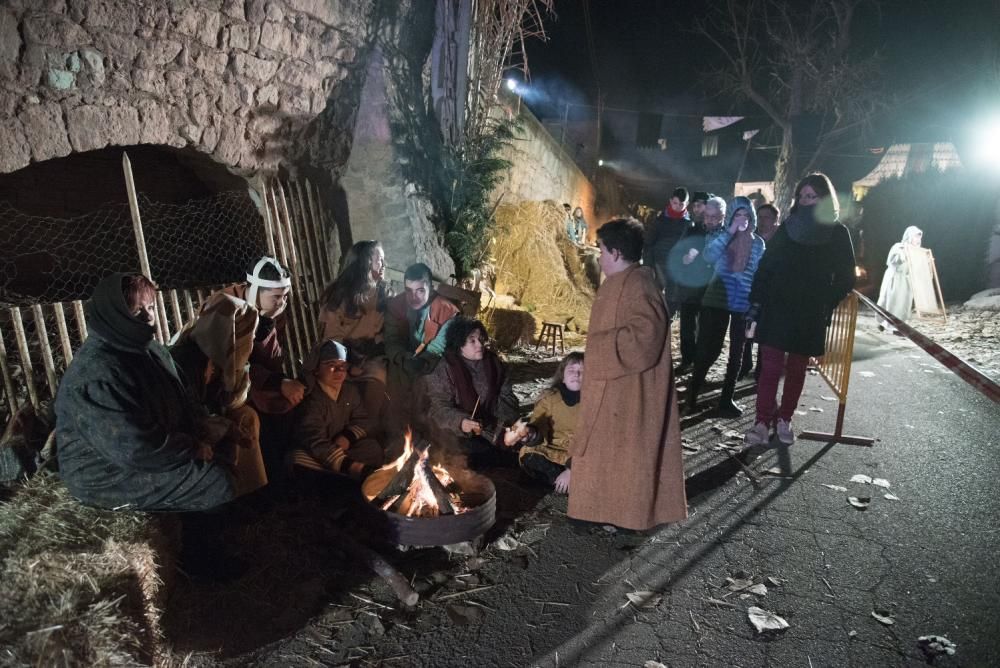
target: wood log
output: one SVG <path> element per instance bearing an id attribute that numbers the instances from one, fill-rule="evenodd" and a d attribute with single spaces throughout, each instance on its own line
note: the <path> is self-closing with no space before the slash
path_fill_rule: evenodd
<path id="1" fill-rule="evenodd" d="M 342 532 L 337 532 L 336 537 L 343 548 L 356 560 L 366 565 L 387 583 L 401 602 L 408 607 L 415 606 L 419 600 L 419 594 L 411 588 L 407 580 L 386 560 L 379 554 L 370 548 L 356 541 Z"/>
<path id="2" fill-rule="evenodd" d="M 451 515 L 455 514 L 455 508 L 451 501 L 448 493 L 433 471 L 432 467 L 426 459 L 420 465 L 427 477 L 429 487 L 438 505 L 440 515 Z"/>
<path id="3" fill-rule="evenodd" d="M 394 496 L 405 496 L 411 481 L 417 464 L 420 458 L 421 452 L 415 447 L 410 456 L 385 487 L 373 498 L 372 503 L 380 507 L 385 504 L 388 500 Z"/>

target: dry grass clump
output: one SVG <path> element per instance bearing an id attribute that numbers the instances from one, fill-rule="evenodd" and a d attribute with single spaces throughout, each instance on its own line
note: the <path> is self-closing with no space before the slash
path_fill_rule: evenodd
<path id="1" fill-rule="evenodd" d="M 152 664 L 155 659 L 154 652 L 159 634 L 159 618 L 164 589 L 160 576 L 171 539 L 166 536 L 176 529 L 164 517 L 135 513 L 113 513 L 79 505 L 54 474 L 42 473 L 14 489 L 11 497 L 0 504 L 0 665 L 112 666 Z"/>
<path id="2" fill-rule="evenodd" d="M 572 321 L 581 329 L 586 327 L 595 293 L 587 277 L 577 249 L 568 239 L 565 229 L 564 212 L 553 201 L 501 205 L 496 211 L 497 233 L 493 249 L 497 279 L 496 292 L 513 295 L 520 306 L 537 316 L 538 320 L 566 323 Z"/>

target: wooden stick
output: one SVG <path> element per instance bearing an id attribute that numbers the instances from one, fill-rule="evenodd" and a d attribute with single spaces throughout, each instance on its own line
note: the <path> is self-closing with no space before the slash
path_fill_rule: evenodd
<path id="1" fill-rule="evenodd" d="M 343 532 L 337 532 L 336 540 L 338 545 L 343 548 L 358 561 L 363 563 L 369 567 L 390 586 L 400 602 L 409 607 L 415 606 L 419 600 L 419 594 L 411 588 L 407 580 L 390 564 L 378 553 L 356 541 Z"/>
<path id="2" fill-rule="evenodd" d="M 480 397 L 477 396 L 477 399 L 472 412 L 471 415 L 470 420 L 475 420 L 476 412 L 477 412 L 480 401 Z"/>
<path id="3" fill-rule="evenodd" d="M 88 337 L 88 331 L 83 306 L 81 300 L 75 300 L 73 303 L 73 309 L 77 327 L 81 342 L 81 345 Z"/>
<path id="4" fill-rule="evenodd" d="M 132 169 L 127 153 L 123 152 L 122 161 L 127 193 L 133 225 L 133 229 L 136 242 L 141 272 L 152 281 L 153 277 L 147 253 L 146 244 L 138 204 Z M 156 326 L 158 337 L 161 343 L 166 344 L 170 337 L 166 309 L 162 294 L 158 291 L 155 298 L 156 306 Z"/>
<path id="5" fill-rule="evenodd" d="M 35 385 L 34 377 L 27 339 L 21 314 L 20 308 L 15 306 L 10 308 L 15 335 L 17 345 L 20 357 L 21 367 L 23 374 L 30 401 L 33 407 L 37 410 L 40 404 L 39 397 Z"/>
<path id="6" fill-rule="evenodd" d="M 36 333 L 39 341 L 41 354 L 43 362 L 43 366 L 50 391 L 50 397 L 54 399 L 56 395 L 58 386 L 58 381 L 55 366 L 43 311 L 40 304 L 33 304 L 32 310 L 36 327 Z"/>
<path id="7" fill-rule="evenodd" d="M 70 338 L 62 302 L 53 303 L 53 308 L 55 315 L 58 333 L 64 357 L 65 367 L 68 367 L 73 358 L 73 351 Z"/>
<path id="8" fill-rule="evenodd" d="M 10 410 L 10 414 L 13 415 L 17 412 L 18 406 L 16 391 L 11 372 L 8 365 L 8 357 L 2 331 L 0 331 L 0 374 L 2 374 L 3 382 L 8 406 Z"/>

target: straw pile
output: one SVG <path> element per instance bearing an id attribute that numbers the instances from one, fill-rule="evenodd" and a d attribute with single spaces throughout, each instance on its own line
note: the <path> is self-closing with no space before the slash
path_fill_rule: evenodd
<path id="1" fill-rule="evenodd" d="M 159 617 L 166 590 L 161 579 L 170 561 L 168 545 L 177 543 L 175 526 L 168 517 L 133 513 L 114 513 L 80 506 L 54 474 L 43 473 L 14 488 L 12 496 L 0 504 L 0 653 L 6 665 L 131 665 L 155 663 L 159 634 Z"/>
<path id="2" fill-rule="evenodd" d="M 496 268 L 496 292 L 513 295 L 519 306 L 536 316 L 538 322 L 545 321 L 562 323 L 583 332 L 587 325 L 594 296 L 593 287 L 588 279 L 577 248 L 569 240 L 566 234 L 563 209 L 551 201 L 500 205 L 496 211 L 497 231 L 492 249 Z"/>

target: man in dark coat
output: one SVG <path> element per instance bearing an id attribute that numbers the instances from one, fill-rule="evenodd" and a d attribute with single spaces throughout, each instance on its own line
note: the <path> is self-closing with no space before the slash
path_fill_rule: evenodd
<path id="1" fill-rule="evenodd" d="M 64 375 L 56 399 L 56 436 L 60 474 L 73 496 L 83 503 L 104 508 L 155 511 L 193 511 L 210 509 L 230 501 L 234 495 L 234 478 L 220 453 L 211 453 L 211 439 L 199 438 L 194 414 L 169 352 L 153 338 L 155 286 L 144 277 L 116 273 L 100 281 L 87 307 L 87 323 L 90 334 Z"/>
<path id="2" fill-rule="evenodd" d="M 698 217 L 674 246 L 668 255 L 666 271 L 672 284 L 676 285 L 674 293 L 680 315 L 680 342 L 681 364 L 677 370 L 678 374 L 687 372 L 694 363 L 698 328 L 698 315 L 703 294 L 714 272 L 713 265 L 705 261 L 702 255 L 706 243 L 720 232 L 725 214 L 725 200 L 701 191 L 693 196 L 692 202 L 702 202 L 703 206 L 698 209 Z M 697 208 L 692 203 L 692 213 Z"/>
<path id="3" fill-rule="evenodd" d="M 680 303 L 676 282 L 671 277 L 667 268 L 669 255 L 674 246 L 694 225 L 688 214 L 687 208 L 689 197 L 687 189 L 680 187 L 674 190 L 667 206 L 658 215 L 646 231 L 643 248 L 643 264 L 654 268 L 663 290 L 668 306 L 668 317 L 672 318 Z"/>

